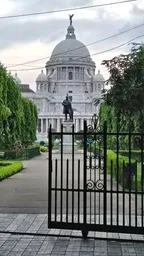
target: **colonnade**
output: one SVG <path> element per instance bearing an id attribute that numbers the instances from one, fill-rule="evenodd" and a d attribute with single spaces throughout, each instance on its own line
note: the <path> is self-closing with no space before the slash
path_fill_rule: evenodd
<path id="1" fill-rule="evenodd" d="M 48 129 L 51 123 L 52 128 L 56 130 L 56 132 L 60 132 L 61 128 L 61 125 L 64 119 L 62 118 L 39 118 L 38 121 L 38 133 L 43 133 L 41 134 L 47 133 Z M 75 130 L 77 132 L 84 129 L 83 125 L 84 119 L 80 118 L 74 118 Z M 90 125 L 91 123 L 91 119 L 85 119 L 87 120 L 87 124 Z"/>

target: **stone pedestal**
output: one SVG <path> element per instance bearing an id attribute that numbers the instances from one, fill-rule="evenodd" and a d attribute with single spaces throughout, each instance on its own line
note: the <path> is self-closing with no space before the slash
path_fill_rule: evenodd
<path id="1" fill-rule="evenodd" d="M 66 134 L 63 134 L 63 153 L 71 153 L 72 155 L 73 146 L 74 146 L 74 152 L 75 152 L 79 149 L 77 149 L 77 145 L 75 142 L 74 145 L 73 145 L 72 142 L 73 138 L 71 138 L 75 135 Z M 73 122 L 63 122 L 63 133 L 68 133 L 72 132 L 72 128 L 74 124 Z M 61 152 L 61 142 L 60 145 L 59 151 Z"/>

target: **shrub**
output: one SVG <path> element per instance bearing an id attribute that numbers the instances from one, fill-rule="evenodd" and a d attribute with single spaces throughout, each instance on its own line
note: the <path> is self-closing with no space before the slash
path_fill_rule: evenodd
<path id="1" fill-rule="evenodd" d="M 83 149 L 83 142 L 82 141 L 78 141 L 77 143 L 78 149 Z"/>
<path id="2" fill-rule="evenodd" d="M 45 142 L 44 141 L 40 141 L 40 146 L 44 146 L 45 144 Z"/>
<path id="3" fill-rule="evenodd" d="M 5 162 L 0 162 L 0 167 L 3 166 L 7 166 L 11 165 L 11 163 Z"/>
<path id="4" fill-rule="evenodd" d="M 7 178 L 17 173 L 18 172 L 20 172 L 23 168 L 23 164 L 20 162 L 12 162 L 2 161 L 4 162 L 0 162 L 0 180 L 2 180 Z"/>
<path id="5" fill-rule="evenodd" d="M 84 132 L 85 131 L 81 130 L 77 132 L 81 134 L 76 134 L 75 137 L 76 140 L 82 141 L 84 138 Z"/>
<path id="6" fill-rule="evenodd" d="M 139 162 L 141 162 L 141 150 L 131 150 L 131 158 L 137 160 Z M 129 150 L 119 150 L 119 154 L 123 156 L 129 157 Z M 144 158 L 143 156 L 143 160 L 144 162 Z"/>
<path id="7" fill-rule="evenodd" d="M 40 151 L 43 152 L 48 152 L 48 148 L 44 146 L 40 146 Z"/>
<path id="8" fill-rule="evenodd" d="M 129 164 L 129 159 L 130 158 L 119 155 L 118 160 L 118 170 L 117 169 L 117 155 L 114 151 L 108 150 L 107 153 L 107 171 L 110 175 L 111 173 L 111 168 L 112 170 L 112 176 L 117 179 L 117 175 L 118 175 L 118 181 L 122 186 L 123 180 L 123 175 L 125 175 L 123 169 L 123 163 L 126 166 L 130 165 Z M 135 162 L 135 160 L 133 159 L 131 159 L 131 164 L 134 164 Z M 124 179 L 125 183 L 126 181 L 125 176 Z M 111 162 L 112 164 L 112 169 L 111 166 Z M 117 174 L 117 171 L 119 172 Z M 126 186 L 126 183 L 125 184 Z"/>
<path id="9" fill-rule="evenodd" d="M 11 159 L 15 160 L 13 159 L 18 159 L 22 157 L 24 153 L 25 149 L 24 144 L 23 146 L 21 142 L 16 142 L 15 144 L 10 146 L 5 152 L 4 157 L 4 159 Z"/>
<path id="10" fill-rule="evenodd" d="M 99 143 L 93 143 L 89 145 L 87 145 L 89 153 L 90 152 L 96 153 L 94 152 L 98 150 L 102 151 L 102 147 L 103 146 L 99 145 Z"/>
<path id="11" fill-rule="evenodd" d="M 0 159 L 3 159 L 5 155 L 5 152 L 0 152 Z"/>

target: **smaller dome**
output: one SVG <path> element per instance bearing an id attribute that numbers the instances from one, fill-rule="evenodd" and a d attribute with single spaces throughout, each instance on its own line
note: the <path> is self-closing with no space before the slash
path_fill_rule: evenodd
<path id="1" fill-rule="evenodd" d="M 105 80 L 103 76 L 100 72 L 100 70 L 98 70 L 98 72 L 96 76 L 94 77 L 94 81 L 100 82 L 104 82 Z"/>
<path id="2" fill-rule="evenodd" d="M 67 39 L 76 39 L 76 37 L 74 33 L 75 30 L 73 26 L 71 25 L 70 24 L 67 30 L 66 40 Z"/>
<path id="3" fill-rule="evenodd" d="M 21 84 L 21 81 L 17 74 L 18 73 L 15 73 L 14 80 L 15 80 L 17 84 Z"/>
<path id="4" fill-rule="evenodd" d="M 75 30 L 73 26 L 74 25 L 69 25 L 67 30 L 70 31 L 74 31 Z"/>
<path id="5" fill-rule="evenodd" d="M 36 80 L 36 82 L 46 82 L 47 81 L 47 77 L 43 72 L 43 70 L 41 70 L 41 72 L 38 76 Z"/>

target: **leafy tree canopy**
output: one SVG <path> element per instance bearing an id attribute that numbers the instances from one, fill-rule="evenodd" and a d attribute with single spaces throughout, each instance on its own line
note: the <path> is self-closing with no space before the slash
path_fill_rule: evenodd
<path id="1" fill-rule="evenodd" d="M 106 67 L 110 74 L 110 76 L 106 84 L 112 87 L 108 91 L 104 91 L 103 96 L 106 103 L 110 106 L 114 107 L 116 112 L 117 117 L 119 118 L 121 114 L 128 115 L 130 118 L 138 115 L 143 121 L 144 113 L 144 57 L 144 44 L 138 45 L 134 43 L 130 53 L 126 55 L 122 54 L 109 60 L 105 60 L 101 63 Z"/>
<path id="2" fill-rule="evenodd" d="M 37 120 L 38 116 L 37 113 L 37 109 L 35 105 L 29 100 L 22 97 L 19 87 L 16 83 L 11 75 L 7 73 L 6 69 L 0 63 L 0 147 L 3 148 L 9 147 L 13 145 L 19 141 L 24 143 L 31 142 L 31 143 L 36 140 Z"/>

